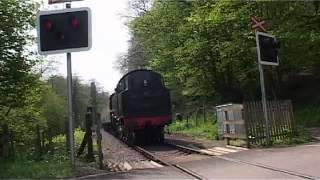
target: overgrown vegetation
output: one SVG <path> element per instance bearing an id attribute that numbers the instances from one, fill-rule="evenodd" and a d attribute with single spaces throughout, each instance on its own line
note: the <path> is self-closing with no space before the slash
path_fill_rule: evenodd
<path id="1" fill-rule="evenodd" d="M 14 160 L 7 160 L 0 163 L 0 178 L 46 178 L 61 178 L 74 176 L 70 164 L 69 156 L 67 152 L 66 143 L 66 136 L 61 134 L 52 138 L 52 149 L 43 154 L 40 159 L 36 159 L 32 158 L 33 154 L 31 153 L 24 153 L 23 154 L 21 150 Z M 75 146 L 78 150 L 84 136 L 84 131 L 78 128 L 75 131 Z M 94 141 L 94 149 L 96 152 L 96 144 Z"/>
<path id="2" fill-rule="evenodd" d="M 308 105 L 304 107 L 297 110 L 295 114 L 295 120 L 298 125 L 308 128 L 309 127 L 320 127 L 320 107 L 317 103 L 317 105 Z"/>
<path id="3" fill-rule="evenodd" d="M 36 14 L 40 8 L 40 4 L 33 0 L 1 0 L 0 5 L 0 111 L 0 178 L 17 178 L 62 177 L 70 174 L 70 170 L 67 153 L 67 144 L 65 136 L 68 122 L 67 99 L 67 82 L 65 77 L 59 76 L 44 76 L 47 70 L 54 68 L 50 62 L 46 57 L 42 57 L 33 51 L 36 42 L 32 32 L 35 28 Z M 77 127 L 83 127 L 87 105 L 90 105 L 90 86 L 82 82 L 79 77 L 74 77 L 72 86 L 73 92 L 73 102 L 75 125 Z M 108 94 L 103 92 L 99 88 L 97 97 L 99 111 L 107 102 Z M 77 130 L 75 134 L 77 143 L 81 132 Z"/>
<path id="4" fill-rule="evenodd" d="M 320 38 L 318 22 L 320 21 L 319 11 L 320 3 L 313 1 L 211 1 L 204 0 L 188 1 L 139 0 L 130 0 L 136 17 L 129 19 L 128 26 L 131 31 L 131 37 L 127 54 L 122 55 L 119 59 L 118 68 L 123 72 L 139 68 L 149 68 L 160 72 L 164 77 L 167 85 L 172 93 L 173 111 L 186 115 L 190 109 L 195 110 L 203 105 L 207 107 L 230 102 L 238 103 L 261 99 L 258 68 L 255 48 L 256 44 L 254 31 L 250 28 L 251 16 L 266 20 L 268 33 L 275 35 L 281 41 L 280 56 L 280 65 L 276 67 L 264 66 L 266 93 L 268 100 L 291 99 L 295 108 L 297 126 L 310 127 L 320 127 L 320 107 L 310 105 L 320 103 L 320 86 L 316 84 L 320 78 L 318 72 L 320 68 L 318 47 L 320 47 Z M 308 140 L 301 128 L 290 138 L 290 142 Z M 170 128 L 185 129 L 185 122 L 175 122 Z"/>
<path id="5" fill-rule="evenodd" d="M 280 66 L 273 68 L 265 66 L 266 91 L 268 99 L 291 99 L 295 105 L 307 105 L 311 103 L 319 104 L 319 96 L 320 86 L 314 84 L 319 80 L 318 71 L 319 67 L 317 47 L 320 46 L 318 16 L 319 3 L 312 1 L 209 1 L 203 0 L 193 1 L 131 0 L 136 17 L 130 19 L 128 24 L 132 37 L 128 51 L 124 58 L 119 59 L 119 67 L 123 72 L 137 68 L 151 68 L 161 73 L 165 78 L 167 84 L 173 95 L 172 100 L 175 109 L 183 110 L 190 104 L 197 108 L 201 104 L 212 105 L 230 102 L 240 102 L 260 99 L 259 74 L 258 67 L 256 62 L 255 39 L 254 33 L 250 27 L 250 17 L 254 15 L 267 20 L 267 31 L 279 38 L 282 43 L 280 51 Z"/>
<path id="6" fill-rule="evenodd" d="M 210 140 L 214 140 L 217 139 L 218 133 L 218 129 L 214 119 L 213 118 L 209 118 L 205 121 L 202 119 L 191 118 L 193 119 L 186 120 L 186 119 L 179 121 L 180 120 L 175 120 L 168 128 L 169 132 L 172 133 L 176 133 L 188 135 L 196 137 L 205 138 Z"/>
<path id="7" fill-rule="evenodd" d="M 71 172 L 70 161 L 66 160 L 53 160 L 49 159 L 49 160 L 38 161 L 23 159 L 17 159 L 19 160 L 1 162 L 0 165 L 0 179 L 19 178 L 58 178 L 67 177 L 71 175 Z"/>
<path id="8" fill-rule="evenodd" d="M 313 140 L 308 128 L 320 127 L 320 109 L 319 105 L 308 105 L 304 107 L 300 107 L 294 114 L 295 122 L 294 132 L 290 133 L 288 131 L 288 135 L 284 139 L 280 140 L 275 140 L 273 143 L 277 145 L 285 144 L 290 145 L 297 144 L 301 144 L 309 142 Z"/>

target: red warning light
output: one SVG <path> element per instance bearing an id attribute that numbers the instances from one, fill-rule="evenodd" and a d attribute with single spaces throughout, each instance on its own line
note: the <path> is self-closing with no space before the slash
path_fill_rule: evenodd
<path id="1" fill-rule="evenodd" d="M 72 17 L 71 22 L 72 28 L 75 29 L 79 28 L 80 26 L 80 22 L 76 17 Z"/>
<path id="2" fill-rule="evenodd" d="M 49 32 L 53 30 L 53 22 L 50 20 L 46 19 L 44 22 L 44 26 L 47 31 L 49 31 Z"/>

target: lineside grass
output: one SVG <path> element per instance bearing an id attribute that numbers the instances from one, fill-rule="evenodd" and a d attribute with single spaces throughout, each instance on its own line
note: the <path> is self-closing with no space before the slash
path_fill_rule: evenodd
<path id="1" fill-rule="evenodd" d="M 47 161 L 41 161 L 23 160 L 19 160 L 3 162 L 0 163 L 0 178 L 2 179 L 15 178 L 61 178 L 70 176 L 71 174 L 70 162 L 66 160 L 64 161 L 51 160 Z"/>
<path id="2" fill-rule="evenodd" d="M 69 157 L 66 151 L 66 139 L 65 135 L 59 135 L 53 138 L 53 142 L 51 150 L 42 155 L 41 159 L 35 160 L 33 155 L 33 151 L 29 149 L 23 149 L 19 150 L 16 156 L 15 160 L 9 160 L 5 161 L 0 158 L 0 179 L 26 179 L 35 178 L 39 179 L 58 178 L 64 178 L 73 176 L 73 174 L 70 162 Z M 75 129 L 75 141 L 76 149 L 78 149 L 85 133 L 79 129 Z"/>
<path id="3" fill-rule="evenodd" d="M 295 114 L 295 120 L 296 124 L 307 128 L 310 127 L 320 127 L 320 106 L 318 105 L 310 105 L 303 108 L 298 109 Z"/>
<path id="4" fill-rule="evenodd" d="M 196 137 L 207 138 L 205 139 L 213 140 L 217 139 L 218 133 L 218 129 L 216 124 L 213 118 L 209 118 L 205 121 L 201 120 L 196 121 L 194 118 L 188 121 L 187 120 L 175 121 L 168 127 L 169 131 L 169 132 L 174 133 L 184 134 Z"/>

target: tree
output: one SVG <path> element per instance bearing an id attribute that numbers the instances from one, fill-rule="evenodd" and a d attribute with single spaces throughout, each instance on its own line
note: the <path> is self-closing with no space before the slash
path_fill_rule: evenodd
<path id="1" fill-rule="evenodd" d="M 0 108 L 2 109 L 6 108 L 9 115 L 10 109 L 23 106 L 33 82 L 36 78 L 30 74 L 31 71 L 36 59 L 31 57 L 26 47 L 32 43 L 32 38 L 29 34 L 30 30 L 35 26 L 35 15 L 38 5 L 31 1 L 7 0 L 0 1 L 0 9 L 1 15 L 0 20 L 1 24 L 0 29 Z"/>
<path id="2" fill-rule="evenodd" d="M 137 69 L 148 68 L 149 64 L 149 62 L 146 56 L 144 55 L 146 54 L 141 44 L 136 38 L 134 35 L 132 35 L 130 40 L 129 41 L 129 47 L 127 53 L 120 55 L 117 62 L 116 67 L 118 69 L 124 74 L 130 71 Z"/>
<path id="3" fill-rule="evenodd" d="M 160 72 L 165 78 L 167 84 L 173 92 L 174 103 L 184 101 L 200 103 L 211 103 L 240 102 L 259 98 L 260 94 L 256 52 L 251 49 L 256 46 L 254 32 L 250 26 L 250 17 L 254 15 L 267 21 L 267 28 L 270 33 L 275 35 L 283 42 L 280 51 L 281 64 L 278 68 L 265 67 L 267 90 L 268 99 L 279 98 L 292 98 L 297 99 L 298 95 L 289 89 L 299 84 L 295 77 L 304 78 L 308 73 L 311 79 L 317 78 L 317 72 L 320 68 L 318 58 L 319 52 L 315 50 L 319 45 L 318 23 L 320 19 L 318 2 L 296 1 L 207 1 L 203 0 L 195 1 L 169 1 L 155 0 L 151 8 L 146 12 L 130 21 L 130 28 L 136 39 L 140 43 L 151 68 Z"/>
<path id="4" fill-rule="evenodd" d="M 32 55 L 26 46 L 33 44 L 33 37 L 29 34 L 35 25 L 35 16 L 38 4 L 32 1 L 6 0 L 0 1 L 0 20 L 1 24 L 0 29 L 0 119 L 0 127 L 4 132 L 2 137 L 3 141 L 0 144 L 3 148 L 2 154 L 6 157 L 8 156 L 9 147 L 9 139 L 11 142 L 11 152 L 14 152 L 14 140 L 13 133 L 17 140 L 18 133 L 22 132 L 23 128 L 31 126 L 20 126 L 18 124 L 24 121 L 22 117 L 29 118 L 35 115 L 32 121 L 37 121 L 37 112 L 32 103 L 37 101 L 37 96 L 34 94 L 37 89 L 36 87 L 38 76 L 32 73 L 32 68 L 37 61 L 37 57 Z M 28 124 L 27 122 L 23 122 L 24 125 Z M 9 116 L 11 111 L 12 116 Z M 8 132 L 11 132 L 9 137 Z"/>

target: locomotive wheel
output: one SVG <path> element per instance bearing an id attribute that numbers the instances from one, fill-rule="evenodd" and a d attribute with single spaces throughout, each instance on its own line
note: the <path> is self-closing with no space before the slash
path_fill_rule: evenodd
<path id="1" fill-rule="evenodd" d="M 123 127 L 121 124 L 118 128 L 118 132 L 119 138 L 123 140 L 125 136 Z"/>
<path id="2" fill-rule="evenodd" d="M 157 139 L 158 143 L 161 143 L 161 145 L 164 141 L 164 129 L 163 128 L 159 128 L 157 132 Z"/>
<path id="3" fill-rule="evenodd" d="M 127 141 L 129 145 L 134 145 L 136 142 L 136 135 L 134 131 L 128 131 Z"/>

